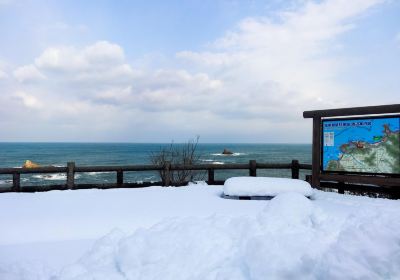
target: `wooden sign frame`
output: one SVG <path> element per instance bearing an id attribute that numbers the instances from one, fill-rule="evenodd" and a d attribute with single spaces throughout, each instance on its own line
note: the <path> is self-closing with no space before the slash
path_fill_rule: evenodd
<path id="1" fill-rule="evenodd" d="M 342 183 L 373 185 L 384 187 L 400 187 L 400 177 L 396 176 L 391 176 L 379 174 L 345 174 L 325 173 L 321 172 L 322 168 L 321 169 L 322 127 L 322 122 L 323 118 L 339 117 L 358 116 L 364 118 L 369 116 L 372 118 L 385 114 L 400 114 L 400 104 L 395 104 L 391 105 L 385 105 L 375 106 L 359 107 L 335 109 L 308 111 L 303 112 L 303 118 L 313 118 L 312 154 L 312 172 L 311 183 L 314 188 L 321 188 L 321 181 L 330 181 Z"/>

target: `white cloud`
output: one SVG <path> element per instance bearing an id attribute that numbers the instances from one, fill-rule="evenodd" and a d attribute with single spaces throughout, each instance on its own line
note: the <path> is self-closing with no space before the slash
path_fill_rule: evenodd
<path id="1" fill-rule="evenodd" d="M 79 137 L 89 137 L 119 129 L 124 130 L 136 123 L 142 127 L 150 124 L 149 120 L 154 119 L 154 115 L 160 116 L 176 111 L 197 111 L 199 107 L 206 103 L 212 93 L 219 90 L 222 86 L 220 81 L 212 79 L 207 75 L 202 73 L 192 74 L 185 70 L 163 69 L 151 71 L 142 71 L 136 70 L 126 61 L 122 48 L 118 45 L 105 42 L 100 42 L 81 48 L 66 46 L 48 48 L 36 58 L 33 65 L 28 65 L 17 68 L 14 72 L 14 76 L 21 81 L 37 78 L 35 83 L 21 83 L 10 88 L 18 87 L 17 91 L 9 90 L 8 97 L 3 94 L 4 99 L 17 101 L 12 105 L 15 110 L 3 110 L 8 114 L 8 118 L 17 121 L 24 115 L 27 110 L 34 116 L 35 123 L 46 123 L 46 127 L 54 125 L 57 130 L 64 125 L 63 130 L 68 131 L 69 136 L 74 135 L 70 130 L 83 132 Z M 34 73 L 45 75 L 47 79 L 39 79 L 40 75 Z M 112 133 L 106 136 L 111 137 L 118 134 Z M 20 116 L 15 111 L 22 112 Z M 30 121 L 24 120 L 25 125 Z M 168 122 L 170 126 L 174 122 Z"/>
<path id="2" fill-rule="evenodd" d="M 35 65 L 23 66 L 14 71 L 14 75 L 21 80 L 35 77 L 39 79 L 40 70 L 53 82 L 45 81 L 37 87 L 42 94 L 49 92 L 68 93 L 69 98 L 90 101 L 96 104 L 100 103 L 121 104 L 119 106 L 130 107 L 134 106 L 138 109 L 155 111 L 176 109 L 185 110 L 199 106 L 199 100 L 206 102 L 210 93 L 217 90 L 222 86 L 220 81 L 211 79 L 204 73 L 191 74 L 185 70 L 161 69 L 147 72 L 135 70 L 126 62 L 123 50 L 118 45 L 102 41 L 81 49 L 67 46 L 46 49 L 35 61 Z"/>
<path id="3" fill-rule="evenodd" d="M 99 42 L 81 49 L 75 47 L 65 46 L 48 48 L 37 58 L 35 60 L 35 64 L 40 68 L 46 70 L 50 70 L 62 72 L 80 71 L 101 68 L 106 69 L 111 65 L 119 64 L 125 60 L 123 49 L 120 46 L 106 41 L 99 41 Z"/>
<path id="4" fill-rule="evenodd" d="M 8 75 L 5 69 L 6 67 L 5 63 L 0 60 L 0 80 L 8 78 Z"/>
<path id="5" fill-rule="evenodd" d="M 41 56 L 35 59 L 35 64 L 40 68 L 47 70 L 68 71 L 72 71 L 88 67 L 87 61 L 78 53 L 75 48 L 69 47 L 62 47 L 60 48 L 49 48 L 44 51 Z"/>
<path id="6" fill-rule="evenodd" d="M 298 10 L 281 13 L 276 21 L 269 18 L 249 18 L 240 22 L 236 30 L 230 31 L 224 36 L 216 40 L 209 49 L 203 52 L 195 52 L 185 51 L 177 54 L 177 57 L 192 64 L 197 69 L 214 74 L 216 78 L 223 80 L 225 85 L 230 85 L 229 91 L 231 97 L 239 101 L 237 106 L 247 111 L 248 115 L 261 116 L 279 106 L 280 113 L 276 114 L 276 118 L 280 119 L 286 114 L 301 117 L 301 111 L 305 109 L 338 106 L 343 105 L 342 92 L 346 92 L 334 81 L 342 66 L 339 54 L 334 46 L 340 35 L 354 27 L 354 18 L 382 1 L 360 1 L 329 0 L 319 3 L 310 1 Z M 345 99 L 351 103 L 350 98 Z"/>
<path id="7" fill-rule="evenodd" d="M 214 95 L 219 92 L 223 86 L 222 82 L 218 80 L 212 79 L 207 75 L 203 73 L 194 74 L 190 74 L 186 71 L 182 70 L 158 70 L 153 73 L 149 73 L 136 80 L 136 86 L 133 92 L 134 94 L 133 98 L 134 102 L 139 108 L 146 109 L 153 111 L 169 111 L 177 110 L 194 112 L 202 109 L 208 104 L 212 105 L 213 101 L 218 97 Z"/>
<path id="8" fill-rule="evenodd" d="M 20 99 L 26 108 L 31 109 L 41 109 L 42 107 L 42 103 L 34 96 L 22 91 L 19 91 L 15 93 L 15 96 Z"/>
<path id="9" fill-rule="evenodd" d="M 110 63 L 121 63 L 125 58 L 123 49 L 119 45 L 110 43 L 105 41 L 100 41 L 93 45 L 87 47 L 83 50 L 83 54 L 86 58 L 88 62 L 96 64 L 104 64 L 106 65 Z"/>
<path id="10" fill-rule="evenodd" d="M 105 41 L 101 41 L 91 45 L 81 48 L 70 46 L 51 47 L 44 50 L 42 54 L 35 59 L 35 66 L 53 81 L 59 81 L 64 86 L 68 86 L 70 90 L 74 91 L 85 90 L 96 91 L 100 88 L 114 86 L 119 87 L 125 87 L 131 83 L 134 78 L 140 75 L 140 71 L 134 69 L 126 61 L 123 49 L 118 45 Z"/>
<path id="11" fill-rule="evenodd" d="M 33 65 L 28 65 L 20 67 L 13 71 L 13 76 L 20 82 L 30 82 L 45 79 L 45 76 Z"/>
<path id="12" fill-rule="evenodd" d="M 7 72 L 5 72 L 0 69 L 0 79 L 4 79 L 8 77 L 9 76 L 5 73 Z"/>
<path id="13" fill-rule="evenodd" d="M 32 84 L 19 84 L 19 94 L 12 93 L 26 109 L 37 110 L 36 119 L 42 120 L 47 130 L 63 128 L 62 132 L 47 132 L 61 138 L 56 140 L 117 141 L 121 140 L 138 141 L 168 141 L 181 135 L 202 135 L 206 139 L 225 139 L 229 141 L 279 141 L 302 142 L 309 140 L 310 124 L 306 121 L 301 121 L 303 109 L 343 106 L 344 100 L 351 104 L 352 98 L 343 95 L 344 89 L 334 80 L 343 66 L 337 48 L 338 36 L 354 27 L 354 19 L 381 1 L 370 0 L 330 0 L 322 2 L 309 2 L 297 9 L 279 14 L 278 19 L 260 18 L 248 18 L 239 23 L 238 27 L 210 44 L 204 51 L 196 52 L 188 50 L 176 54 L 177 59 L 186 63 L 186 68 L 142 70 L 136 69 L 127 60 L 121 46 L 104 40 L 85 47 L 63 46 L 47 48 L 34 61 L 32 65 L 23 66 L 13 73 L 22 80 L 37 71 L 48 78 Z"/>

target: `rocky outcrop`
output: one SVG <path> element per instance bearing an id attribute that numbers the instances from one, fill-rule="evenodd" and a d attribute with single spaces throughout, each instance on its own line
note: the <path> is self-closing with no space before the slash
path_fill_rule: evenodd
<path id="1" fill-rule="evenodd" d="M 227 149 L 223 149 L 225 150 L 221 153 L 224 155 L 232 155 L 233 153 L 233 152 Z"/>
<path id="2" fill-rule="evenodd" d="M 40 167 L 40 165 L 29 160 L 26 160 L 22 167 L 25 168 L 35 168 Z"/>

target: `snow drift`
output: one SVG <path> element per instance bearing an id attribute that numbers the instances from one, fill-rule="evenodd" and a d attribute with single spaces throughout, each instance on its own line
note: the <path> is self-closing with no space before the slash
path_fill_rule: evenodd
<path id="1" fill-rule="evenodd" d="M 50 279 L 55 280 L 78 279 L 175 279 L 256 279 L 400 279 L 400 202 L 383 199 L 375 199 L 315 191 L 311 200 L 299 193 L 287 192 L 278 195 L 270 201 L 245 201 L 221 199 L 222 186 L 190 186 L 186 188 L 154 188 L 131 190 L 55 192 L 36 195 L 24 195 L 24 206 L 38 202 L 49 213 L 46 205 L 65 207 L 65 216 L 70 216 L 72 208 L 81 217 L 87 215 L 88 202 L 97 203 L 109 203 L 102 209 L 96 206 L 96 213 L 100 218 L 94 228 L 99 233 L 108 226 L 110 233 L 99 239 L 76 260 L 70 263 L 64 254 L 48 254 L 47 259 L 60 258 L 64 265 L 60 270 L 46 266 L 46 255 L 34 263 L 23 261 L 13 264 L 6 263 L 7 256 L 0 257 L 0 279 Z M 150 215 L 159 215 L 159 222 L 152 225 L 132 219 L 138 214 L 133 207 L 140 207 L 144 218 L 156 204 L 160 208 Z M 43 227 L 36 229 L 43 232 L 45 223 L 53 224 L 52 220 L 31 214 L 30 218 L 36 224 L 43 223 Z M 7 220 L 0 215 L 0 221 L 4 231 L 18 227 L 16 221 Z M 95 225 L 82 223 L 78 228 L 71 227 L 70 231 L 78 236 Z M 55 217 L 70 226 L 76 219 L 66 220 L 60 207 Z M 131 223 L 131 230 L 120 220 L 115 217 L 123 218 Z M 72 244 L 64 245 L 60 240 L 59 251 Z M 18 212 L 10 212 L 6 215 L 18 216 Z M 111 230 L 111 224 L 122 229 Z M 12 204 L 15 208 L 19 200 L 15 199 Z M 177 198 L 186 200 L 182 203 L 177 203 Z M 15 193 L 9 197 L 17 198 Z M 6 210 L 0 203 L 0 209 Z M 104 215 L 112 211 L 112 215 Z M 99 226 L 102 221 L 104 227 Z"/>
<path id="2" fill-rule="evenodd" d="M 255 218 L 229 218 L 217 215 L 206 218 L 169 219 L 148 229 L 141 229 L 128 236 L 115 230 L 102 239 L 77 263 L 64 269 L 58 279 L 218 279 L 338 279 L 345 275 L 347 279 L 365 279 L 396 278 L 400 277 L 400 252 L 399 219 L 394 224 L 388 221 L 389 217 L 385 217 L 373 212 L 356 212 L 345 220 L 335 219 L 302 195 L 295 193 L 285 193 L 273 198 Z"/>
<path id="3" fill-rule="evenodd" d="M 295 192 L 301 194 L 305 196 L 311 196 L 313 192 L 310 184 L 302 180 L 296 179 L 277 178 L 269 177 L 233 177 L 226 180 L 224 186 L 224 194 L 230 196 L 275 196 L 281 193 L 291 192 Z"/>

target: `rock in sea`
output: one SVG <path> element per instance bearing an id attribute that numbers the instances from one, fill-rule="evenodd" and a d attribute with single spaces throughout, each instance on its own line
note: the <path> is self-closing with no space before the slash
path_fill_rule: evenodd
<path id="1" fill-rule="evenodd" d="M 233 153 L 233 152 L 227 149 L 223 149 L 225 150 L 221 153 L 224 155 L 232 155 Z"/>
<path id="2" fill-rule="evenodd" d="M 22 167 L 25 168 L 35 168 L 40 167 L 40 165 L 29 160 L 26 160 Z"/>

